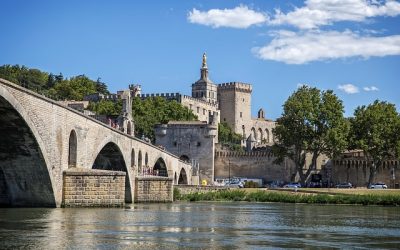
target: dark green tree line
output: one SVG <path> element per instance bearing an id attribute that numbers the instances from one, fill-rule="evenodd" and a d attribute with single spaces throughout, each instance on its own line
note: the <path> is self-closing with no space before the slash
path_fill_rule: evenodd
<path id="1" fill-rule="evenodd" d="M 0 78 L 2 78 L 12 82 L 28 89 L 47 96 L 55 100 L 83 100 L 83 96 L 98 92 L 104 94 L 109 94 L 106 84 L 100 81 L 100 78 L 94 81 L 84 75 L 75 76 L 70 78 L 64 78 L 62 73 L 55 75 L 51 73 L 44 72 L 37 69 L 31 69 L 25 66 L 13 65 L 4 65 L 0 67 Z"/>

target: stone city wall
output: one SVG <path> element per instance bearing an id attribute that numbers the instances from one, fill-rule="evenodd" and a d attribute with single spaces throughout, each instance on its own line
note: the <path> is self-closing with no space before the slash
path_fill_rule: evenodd
<path id="1" fill-rule="evenodd" d="M 263 179 L 264 183 L 274 181 L 290 182 L 295 173 L 295 167 L 293 162 L 287 159 L 285 159 L 283 163 L 279 165 L 273 163 L 274 158 L 271 153 L 267 151 L 261 152 L 216 152 L 215 157 L 215 178 L 241 177 L 254 178 L 259 178 Z"/>
<path id="2" fill-rule="evenodd" d="M 336 160 L 332 162 L 330 170 L 326 170 L 328 173 L 328 177 L 331 176 L 331 182 L 334 184 L 350 182 L 353 186 L 360 187 L 367 187 L 368 182 L 370 174 L 370 168 L 365 161 L 355 160 L 348 160 L 344 161 Z M 377 173 L 375 175 L 374 182 L 382 182 L 386 184 L 390 188 L 400 188 L 400 168 L 399 161 L 389 161 L 385 162 L 384 166 L 378 169 Z"/>
<path id="3" fill-rule="evenodd" d="M 143 177 L 136 177 L 135 182 L 135 186 L 134 193 L 135 203 L 161 202 L 173 202 L 173 178 L 156 176 L 145 176 Z"/>
<path id="4" fill-rule="evenodd" d="M 83 169 L 73 169 L 64 171 L 63 180 L 64 184 L 63 188 L 62 205 L 64 207 L 120 207 L 124 205 L 125 191 L 125 172 Z"/>

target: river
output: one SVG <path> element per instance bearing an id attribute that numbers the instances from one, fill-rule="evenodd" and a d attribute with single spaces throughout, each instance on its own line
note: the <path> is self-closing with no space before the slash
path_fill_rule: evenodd
<path id="1" fill-rule="evenodd" d="M 318 248 L 398 249 L 400 245 L 400 207 L 317 205 L 269 203 L 214 203 L 133 204 L 122 209 L 88 208 L 58 209 L 36 208 L 0 208 L 0 248 L 17 249 L 165 249 L 188 249 L 193 248 L 212 249 Z"/>

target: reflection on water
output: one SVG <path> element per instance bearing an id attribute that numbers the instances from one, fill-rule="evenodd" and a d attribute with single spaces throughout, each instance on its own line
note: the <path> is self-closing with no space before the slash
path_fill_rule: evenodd
<path id="1" fill-rule="evenodd" d="M 237 249 L 280 248 L 378 248 L 397 249 L 400 245 L 400 208 L 393 207 L 333 206 L 322 206 L 270 203 L 266 204 L 254 203 L 175 203 L 171 204 L 135 204 L 124 209 L 64 209 L 26 208 L 0 209 L 0 248 L 78 249 L 91 248 L 107 249 L 112 248 L 145 248 L 152 249 L 156 248 L 169 249 L 186 248 Z"/>

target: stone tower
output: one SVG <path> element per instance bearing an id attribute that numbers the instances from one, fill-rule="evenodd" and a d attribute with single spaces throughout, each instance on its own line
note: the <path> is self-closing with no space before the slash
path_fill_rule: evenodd
<path id="1" fill-rule="evenodd" d="M 208 74 L 207 61 L 206 55 L 204 52 L 202 62 L 202 66 L 200 70 L 200 79 L 193 84 L 192 85 L 192 97 L 195 98 L 201 99 L 213 104 L 217 104 L 217 86 L 208 78 Z"/>
<path id="2" fill-rule="evenodd" d="M 253 126 L 248 122 L 251 122 L 251 101 L 252 85 L 238 82 L 231 82 L 229 83 L 218 84 L 218 98 L 220 113 L 220 121 L 225 122 L 237 133 L 243 135 L 243 143 L 247 136 L 245 131 L 249 131 L 249 126 Z"/>

